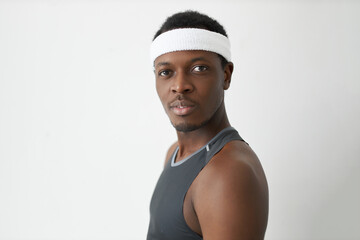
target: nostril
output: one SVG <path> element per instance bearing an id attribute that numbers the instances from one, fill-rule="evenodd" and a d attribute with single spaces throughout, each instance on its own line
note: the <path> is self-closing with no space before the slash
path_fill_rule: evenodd
<path id="1" fill-rule="evenodd" d="M 171 92 L 174 93 L 188 93 L 192 92 L 193 87 L 191 83 L 188 79 L 184 78 L 185 77 L 178 76 L 176 79 L 176 81 L 174 81 L 171 87 Z"/>

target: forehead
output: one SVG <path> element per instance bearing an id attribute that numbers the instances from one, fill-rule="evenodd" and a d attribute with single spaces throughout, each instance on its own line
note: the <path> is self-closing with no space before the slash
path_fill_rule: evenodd
<path id="1" fill-rule="evenodd" d="M 198 50 L 185 50 L 183 51 L 179 51 L 171 52 L 161 55 L 155 59 L 154 65 L 155 67 L 163 65 L 176 64 L 186 64 L 195 62 L 199 61 L 203 61 L 208 63 L 211 64 L 215 64 L 220 63 L 220 59 L 216 53 L 208 51 Z"/>

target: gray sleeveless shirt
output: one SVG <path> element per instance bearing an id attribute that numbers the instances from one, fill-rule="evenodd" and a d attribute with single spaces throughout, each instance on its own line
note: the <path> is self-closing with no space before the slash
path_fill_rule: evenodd
<path id="1" fill-rule="evenodd" d="M 221 131 L 203 147 L 186 158 L 180 161 L 175 163 L 175 159 L 179 148 L 177 148 L 166 165 L 158 181 L 154 191 L 150 205 L 150 222 L 147 236 L 147 240 L 201 240 L 203 238 L 189 228 L 184 218 L 183 211 L 183 203 L 187 192 L 190 186 L 199 173 L 216 153 L 217 153 L 223 148 L 225 144 L 233 140 L 243 140 L 238 133 L 233 127 L 228 127 Z"/>

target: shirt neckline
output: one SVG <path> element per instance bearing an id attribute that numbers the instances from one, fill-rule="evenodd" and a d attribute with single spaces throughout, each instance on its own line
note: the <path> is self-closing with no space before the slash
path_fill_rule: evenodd
<path id="1" fill-rule="evenodd" d="M 195 155 L 200 152 L 205 148 L 207 148 L 207 151 L 209 151 L 209 149 L 208 145 L 214 141 L 218 136 L 224 132 L 232 130 L 234 130 L 234 128 L 230 126 L 225 128 L 218 133 L 206 144 L 196 151 L 185 158 L 177 162 L 175 162 L 175 159 L 177 155 L 179 148 L 179 146 L 177 146 L 173 154 L 172 153 L 171 163 L 171 167 L 175 167 L 180 165 L 182 164 Z"/>

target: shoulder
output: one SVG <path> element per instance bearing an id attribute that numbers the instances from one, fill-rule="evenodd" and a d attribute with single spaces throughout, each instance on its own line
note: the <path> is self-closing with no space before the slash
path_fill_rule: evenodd
<path id="1" fill-rule="evenodd" d="M 266 229 L 268 212 L 268 191 L 266 178 L 259 160 L 256 155 L 246 143 L 238 141 L 233 141 L 226 144 L 222 150 L 214 156 L 199 175 L 195 190 L 194 201 L 194 206 L 198 216 L 204 238 L 209 235 L 208 239 L 216 239 L 221 236 L 225 239 L 262 239 Z"/>
<path id="2" fill-rule="evenodd" d="M 207 168 L 204 172 L 212 178 L 219 178 L 218 180 L 223 179 L 227 181 L 234 178 L 236 179 L 240 178 L 241 179 L 245 177 L 250 177 L 261 180 L 261 178 L 265 177 L 261 164 L 257 156 L 253 150 L 245 142 L 241 141 L 231 141 L 224 146 L 223 149 L 212 158 L 206 167 Z"/>
<path id="3" fill-rule="evenodd" d="M 224 191 L 229 189 L 231 185 L 231 192 L 245 192 L 256 187 L 260 188 L 261 191 L 267 192 L 267 184 L 265 175 L 259 159 L 255 153 L 245 142 L 239 141 L 232 141 L 227 143 L 221 151 L 213 157 L 205 168 L 202 174 L 202 178 L 205 180 L 204 184 L 207 183 L 215 184 L 224 188 Z"/>
<path id="4" fill-rule="evenodd" d="M 170 159 L 171 155 L 173 154 L 175 150 L 178 145 L 178 142 L 177 141 L 171 145 L 168 150 L 166 154 L 164 165 L 165 166 Z"/>

